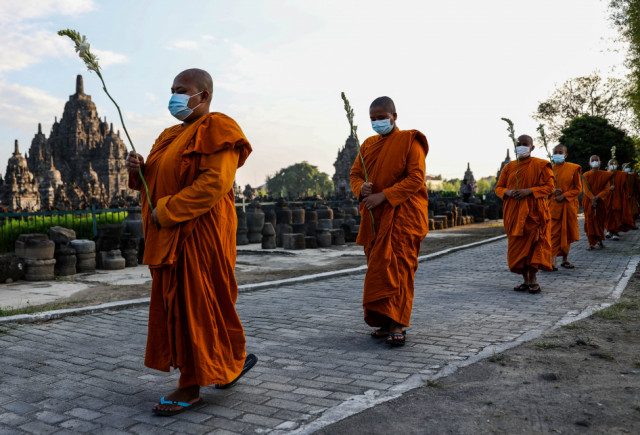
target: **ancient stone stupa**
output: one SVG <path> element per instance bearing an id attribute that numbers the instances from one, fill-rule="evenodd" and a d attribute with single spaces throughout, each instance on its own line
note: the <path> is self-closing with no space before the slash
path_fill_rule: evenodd
<path id="1" fill-rule="evenodd" d="M 19 200 L 14 195 L 32 195 L 14 186 L 18 179 L 15 175 L 10 175 L 9 167 L 15 168 L 18 161 L 15 156 L 10 159 L 3 188 L 2 203 L 12 210 L 19 201 L 22 205 L 22 210 L 84 208 L 93 205 L 104 208 L 115 202 L 122 203 L 125 198 L 130 198 L 129 204 L 139 195 L 128 188 L 128 175 L 124 163 L 127 149 L 118 132 L 114 132 L 113 125 L 98 117 L 97 110 L 89 95 L 85 94 L 82 76 L 78 75 L 76 79 L 76 90 L 65 105 L 61 120 L 55 119 L 49 138 L 44 135 L 40 124 L 31 144 L 25 167 L 19 171 L 24 179 L 28 178 L 27 171 L 34 180 L 38 206 L 33 199 L 27 201 L 24 197 Z"/>
<path id="2" fill-rule="evenodd" d="M 350 176 L 350 172 L 355 160 L 358 156 L 358 146 L 354 137 L 352 135 L 347 138 L 344 146 L 339 150 L 338 155 L 334 164 L 335 172 L 332 178 L 336 195 L 339 198 L 343 198 L 351 195 Z"/>

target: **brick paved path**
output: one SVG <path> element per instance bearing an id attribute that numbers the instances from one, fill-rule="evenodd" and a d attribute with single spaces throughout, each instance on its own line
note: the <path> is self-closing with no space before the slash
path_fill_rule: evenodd
<path id="1" fill-rule="evenodd" d="M 368 336 L 370 329 L 362 321 L 361 304 L 362 274 L 240 294 L 237 307 L 246 330 L 249 351 L 259 355 L 260 363 L 231 390 L 203 389 L 202 396 L 209 406 L 170 419 L 152 416 L 151 405 L 175 387 L 177 377 L 143 368 L 142 362 L 146 333 L 147 308 L 137 308 L 66 318 L 41 324 L 3 326 L 0 335 L 0 433 L 221 433 L 310 432 L 337 419 L 396 396 L 430 378 L 448 373 L 457 365 L 468 363 L 502 348 L 512 346 L 582 312 L 585 308 L 606 302 L 622 278 L 635 268 L 640 231 L 624 234 L 621 242 L 609 242 L 603 251 L 585 252 L 586 240 L 576 243 L 571 258 L 577 269 L 541 274 L 542 294 L 534 295 L 513 292 L 519 277 L 506 271 L 506 239 L 421 263 L 417 274 L 414 311 L 405 348 L 391 349 Z"/>

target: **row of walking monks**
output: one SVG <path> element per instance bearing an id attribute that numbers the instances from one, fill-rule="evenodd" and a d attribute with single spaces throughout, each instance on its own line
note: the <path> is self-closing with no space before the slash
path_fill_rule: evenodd
<path id="1" fill-rule="evenodd" d="M 596 155 L 591 156 L 589 164 L 591 169 L 583 174 L 581 166 L 567 161 L 568 153 L 566 147 L 559 145 L 554 148 L 552 157 L 553 163 L 547 160 L 531 157 L 530 153 L 534 149 L 532 137 L 525 135 L 519 137 L 516 149 L 517 159 L 505 166 L 496 184 L 495 193 L 504 200 L 504 224 L 508 239 L 507 259 L 510 270 L 523 276 L 524 282 L 513 289 L 517 291 L 541 292 L 536 276 L 538 270 L 557 271 L 557 258 L 562 257 L 561 266 L 570 269 L 575 268 L 568 258 L 572 242 L 580 240 L 578 220 L 580 193 L 585 218 L 584 229 L 588 239 L 588 250 L 603 249 L 605 237 L 618 241 L 621 233 L 634 229 L 639 210 L 640 179 L 628 163 L 620 167 L 615 159 L 609 160 L 605 169 L 601 168 L 601 158 Z"/>

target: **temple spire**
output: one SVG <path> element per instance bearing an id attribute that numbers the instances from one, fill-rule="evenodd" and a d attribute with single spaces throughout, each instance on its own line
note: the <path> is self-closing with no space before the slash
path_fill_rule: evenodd
<path id="1" fill-rule="evenodd" d="M 510 159 L 510 154 L 509 149 L 507 149 L 507 153 L 506 158 L 509 159 Z"/>
<path id="2" fill-rule="evenodd" d="M 83 79 L 81 74 L 77 75 L 76 84 L 76 93 L 77 95 L 81 95 L 84 94 Z"/>
<path id="3" fill-rule="evenodd" d="M 38 134 L 42 134 L 42 130 L 41 123 L 38 123 Z"/>

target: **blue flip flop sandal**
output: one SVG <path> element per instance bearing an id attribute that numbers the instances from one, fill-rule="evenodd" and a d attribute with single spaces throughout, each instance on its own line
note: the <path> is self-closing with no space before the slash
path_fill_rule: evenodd
<path id="1" fill-rule="evenodd" d="M 160 405 L 170 405 L 181 406 L 182 408 L 177 410 L 167 411 L 161 410 L 154 407 L 152 410 L 155 415 L 162 416 L 173 416 L 181 413 L 187 410 L 194 409 L 198 408 L 205 403 L 204 400 L 200 399 L 196 402 L 191 404 L 186 402 L 174 401 L 165 400 L 165 397 L 162 397 L 160 401 Z"/>
<path id="2" fill-rule="evenodd" d="M 231 387 L 245 374 L 257 363 L 258 359 L 254 354 L 248 354 L 245 360 L 245 363 L 241 372 L 234 380 L 227 384 L 215 385 L 215 389 L 227 389 Z"/>

